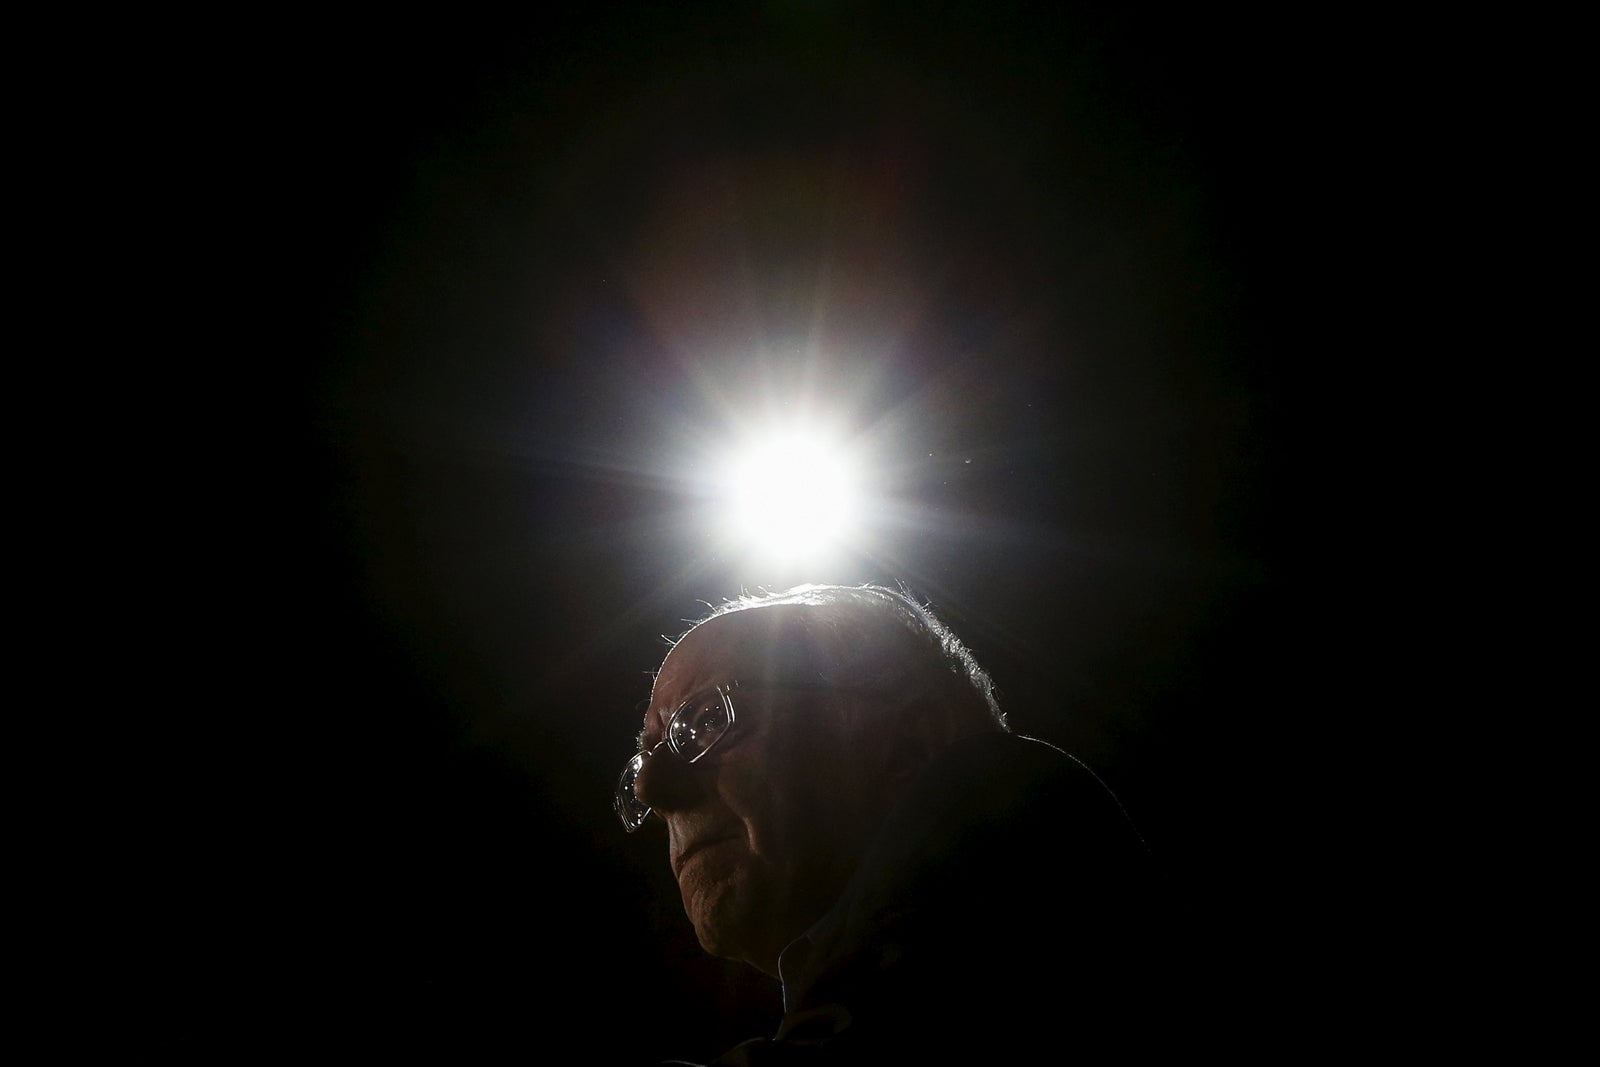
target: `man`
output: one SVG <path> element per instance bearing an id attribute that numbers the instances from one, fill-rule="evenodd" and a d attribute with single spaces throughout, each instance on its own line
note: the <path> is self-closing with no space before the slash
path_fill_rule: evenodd
<path id="1" fill-rule="evenodd" d="M 656 816 L 667 824 L 670 863 L 701 945 L 715 955 L 744 961 L 783 982 L 784 1016 L 774 1038 L 747 1041 L 715 1064 L 1053 1061 L 1070 1045 L 1074 1056 L 1145 1050 L 1162 1023 L 1154 991 L 1161 975 L 1147 852 L 1113 797 L 1081 764 L 1048 745 L 1009 733 L 988 677 L 953 634 L 916 601 L 883 587 L 802 586 L 786 593 L 730 602 L 676 643 L 660 669 L 636 754 L 619 781 L 616 809 L 630 831 Z"/>

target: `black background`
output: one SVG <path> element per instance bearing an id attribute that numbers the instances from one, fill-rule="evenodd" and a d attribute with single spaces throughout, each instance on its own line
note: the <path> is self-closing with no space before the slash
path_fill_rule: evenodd
<path id="1" fill-rule="evenodd" d="M 1209 979 L 1258 993 L 1299 913 L 1307 871 L 1286 857 L 1305 832 L 1294 800 L 1314 716 L 1294 486 L 1298 388 L 1317 377 L 1317 325 L 1302 314 L 1318 236 L 1333 225 L 1317 158 L 1316 29 L 1228 17 L 1059 9 L 767 3 L 596 8 L 580 15 L 229 27 L 171 70 L 154 69 L 162 134 L 140 183 L 166 213 L 140 212 L 146 240 L 182 228 L 186 250 L 148 296 L 204 340 L 194 357 L 128 367 L 144 398 L 136 436 L 101 457 L 131 488 L 116 512 L 129 535 L 106 632 L 119 632 L 118 673 L 160 699 L 119 733 L 125 776 L 104 814 L 106 875 L 123 888 L 108 906 L 105 983 L 137 1055 L 195 1061 L 312 1049 L 536 1062 L 575 1039 L 597 1063 L 704 1057 L 772 1027 L 777 993 L 764 978 L 701 956 L 679 907 L 659 834 L 623 835 L 608 805 L 666 643 L 712 600 L 798 580 L 903 582 L 952 624 L 994 676 L 1014 728 L 1077 752 L 1115 789 L 1173 876 L 1174 894 L 1210 939 Z M 897 516 L 865 553 L 815 574 L 763 570 L 718 545 L 696 465 L 773 400 L 836 412 L 877 451 Z"/>

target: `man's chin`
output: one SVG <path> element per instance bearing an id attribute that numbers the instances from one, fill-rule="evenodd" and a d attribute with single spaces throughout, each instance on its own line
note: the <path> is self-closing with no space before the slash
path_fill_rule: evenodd
<path id="1" fill-rule="evenodd" d="M 725 882 L 710 884 L 696 882 L 682 886 L 683 904 L 687 915 L 693 925 L 702 948 L 712 955 L 727 957 L 735 955 L 739 939 L 736 932 L 742 927 L 737 900 L 738 894 L 732 885 Z"/>
<path id="2" fill-rule="evenodd" d="M 753 921 L 754 909 L 750 907 L 748 887 L 732 879 L 686 882 L 681 886 L 685 910 L 694 928 L 701 947 L 709 954 L 717 957 L 745 962 L 762 970 L 755 948 L 763 939 L 754 936 Z"/>

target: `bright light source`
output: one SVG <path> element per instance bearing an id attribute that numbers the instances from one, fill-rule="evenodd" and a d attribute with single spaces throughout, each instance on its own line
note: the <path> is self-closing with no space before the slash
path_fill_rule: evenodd
<path id="1" fill-rule="evenodd" d="M 762 554 L 787 560 L 818 558 L 852 534 L 859 514 L 858 477 L 854 464 L 844 451 L 819 434 L 793 431 L 748 444 L 730 464 L 725 481 L 735 533 Z"/>

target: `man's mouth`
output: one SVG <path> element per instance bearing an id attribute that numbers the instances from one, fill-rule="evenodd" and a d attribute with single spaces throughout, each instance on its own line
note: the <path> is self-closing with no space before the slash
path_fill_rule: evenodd
<path id="1" fill-rule="evenodd" d="M 673 869 L 675 877 L 680 876 L 688 862 L 695 855 L 719 844 L 733 840 L 738 835 L 731 833 L 710 834 L 689 843 L 675 858 L 673 862 Z"/>

